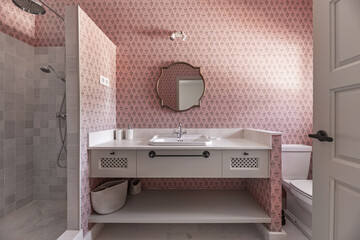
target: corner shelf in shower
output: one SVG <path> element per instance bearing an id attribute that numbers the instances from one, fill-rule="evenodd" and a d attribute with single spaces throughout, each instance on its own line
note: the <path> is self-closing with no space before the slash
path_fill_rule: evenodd
<path id="1" fill-rule="evenodd" d="M 89 217 L 89 222 L 94 223 L 270 223 L 271 219 L 268 215 L 256 202 L 247 191 L 241 190 L 143 190 L 142 194 L 135 196 L 128 196 L 127 202 L 123 208 L 113 213 L 105 215 L 101 215 L 94 213 Z"/>

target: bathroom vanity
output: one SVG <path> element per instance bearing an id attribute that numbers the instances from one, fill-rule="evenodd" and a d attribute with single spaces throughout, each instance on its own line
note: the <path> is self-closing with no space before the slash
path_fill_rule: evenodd
<path id="1" fill-rule="evenodd" d="M 223 139 L 215 140 L 213 144 L 206 146 L 151 146 L 147 144 L 148 139 L 125 141 L 127 140 L 109 142 L 91 147 L 90 159 L 91 165 L 90 177 L 111 177 L 150 178 L 154 177 L 175 178 L 189 177 L 196 178 L 222 178 L 220 177 L 243 178 L 247 177 L 256 178 L 269 178 L 269 146 L 263 145 L 248 140 L 240 139 Z"/>
<path id="2" fill-rule="evenodd" d="M 265 180 L 270 184 L 272 161 L 273 137 L 282 133 L 247 129 L 188 129 L 188 134 L 207 136 L 211 143 L 203 146 L 192 146 L 180 145 L 167 146 L 161 145 L 157 146 L 148 141 L 156 135 L 161 136 L 171 135 L 172 129 L 135 129 L 133 140 L 114 140 L 114 130 L 90 133 L 88 143 L 90 167 L 90 177 L 95 178 L 240 178 Z M 258 198 L 253 182 L 249 182 L 250 190 L 224 189 L 146 189 L 138 196 L 129 196 L 125 206 L 116 212 L 106 215 L 92 214 L 88 222 L 95 223 L 265 223 L 272 224 L 271 212 Z"/>

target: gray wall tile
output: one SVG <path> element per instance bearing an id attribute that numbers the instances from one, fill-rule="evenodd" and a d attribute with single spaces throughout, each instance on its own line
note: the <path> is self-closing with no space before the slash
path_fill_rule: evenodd
<path id="1" fill-rule="evenodd" d="M 30 83 L 25 84 L 27 72 L 34 72 L 34 48 L 20 41 L 14 39 L 4 34 L 0 34 L 0 69 L 4 70 L 0 72 L 0 132 L 4 133 L 0 135 L 0 167 L 1 171 L 0 176 L 0 218 L 10 213 L 32 201 L 33 191 L 33 187 L 31 181 L 27 185 L 27 176 L 32 175 L 33 169 L 27 167 L 26 143 L 32 148 L 33 131 L 26 134 L 25 121 L 25 115 L 28 116 L 28 121 L 32 122 L 33 118 L 30 119 L 28 114 L 24 112 L 29 109 L 32 111 L 33 107 L 28 106 L 33 104 L 33 100 L 26 103 L 24 101 L 33 99 L 33 79 Z M 1 55 L 1 49 L 4 49 L 5 53 Z M 26 126 L 32 127 L 30 123 Z M 31 150 L 30 155 L 34 154 Z M 30 162 L 33 159 L 31 155 Z M 32 166 L 32 161 L 29 165 Z"/>
<path id="2" fill-rule="evenodd" d="M 65 47 L 32 47 L 0 32 L 0 218 L 24 206 L 34 200 L 66 200 L 66 169 L 60 169 L 57 165 L 57 155 L 60 148 L 59 125 L 55 115 L 59 110 L 63 94 L 65 90 L 65 84 L 57 79 L 54 74 L 47 74 L 40 71 L 40 66 L 51 64 L 60 74 L 64 75 L 65 69 Z M 66 162 L 66 154 L 62 154 L 61 159 Z"/>
<path id="3" fill-rule="evenodd" d="M 54 115 L 58 112 L 60 107 L 63 94 L 65 90 L 65 86 L 63 82 L 59 81 L 54 74 L 47 74 L 37 70 L 43 65 L 49 64 L 57 70 L 62 75 L 64 75 L 65 61 L 64 55 L 66 50 L 62 47 L 50 47 L 48 48 L 36 48 L 35 53 L 35 73 L 38 77 L 34 81 L 34 121 L 33 123 L 34 129 L 34 187 L 35 199 L 42 200 L 62 200 L 66 199 L 66 169 L 60 169 L 57 165 L 58 152 L 61 146 L 59 131 L 58 121 Z M 64 155 L 66 161 L 66 155 Z"/>

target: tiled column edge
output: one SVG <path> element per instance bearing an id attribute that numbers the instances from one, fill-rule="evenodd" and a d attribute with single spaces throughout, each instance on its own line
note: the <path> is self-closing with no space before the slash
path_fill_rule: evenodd
<path id="1" fill-rule="evenodd" d="M 80 125 L 80 87 L 79 64 L 79 53 L 78 12 L 78 6 L 66 6 L 65 12 L 66 24 L 65 32 L 66 60 L 66 97 L 67 127 L 68 125 L 67 134 L 67 147 L 68 151 L 67 156 L 67 229 L 72 230 L 79 230 L 80 228 L 81 217 L 80 200 L 81 193 L 80 192 Z"/>

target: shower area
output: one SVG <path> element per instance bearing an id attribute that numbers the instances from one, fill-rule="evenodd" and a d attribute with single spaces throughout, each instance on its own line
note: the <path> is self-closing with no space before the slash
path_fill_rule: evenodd
<path id="1" fill-rule="evenodd" d="M 57 239 L 67 228 L 66 217 L 67 181 L 66 162 L 66 117 L 65 86 L 66 82 L 65 69 L 65 47 L 33 47 L 4 33 L 0 32 L 0 236 L 0 240 L 39 239 Z M 32 1 L 14 1 L 14 4 L 24 10 L 23 14 L 45 14 L 44 6 Z"/>

